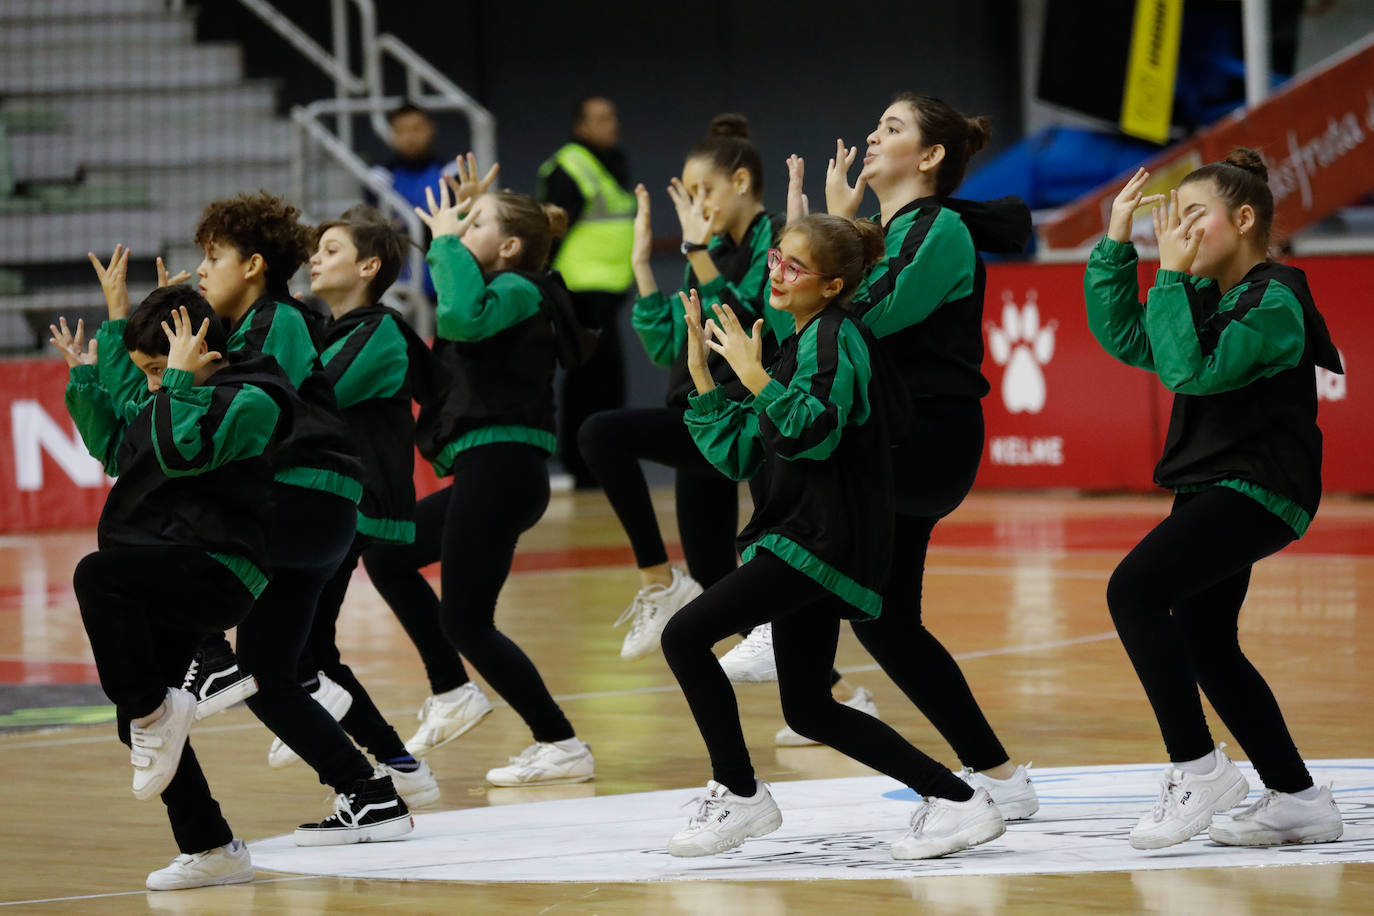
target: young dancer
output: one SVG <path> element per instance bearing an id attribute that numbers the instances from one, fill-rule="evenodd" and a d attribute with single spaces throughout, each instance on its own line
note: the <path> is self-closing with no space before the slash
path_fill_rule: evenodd
<path id="1" fill-rule="evenodd" d="M 556 360 L 576 363 L 568 354 L 577 325 L 568 295 L 557 274 L 546 270 L 550 245 L 566 226 L 562 210 L 510 191 L 452 200 L 446 183 L 427 210 L 417 209 L 435 237 L 427 258 L 438 293 L 436 359 L 450 371 L 456 396 L 421 420 L 416 438 L 440 475 L 453 475 L 450 486 L 415 505 L 416 537 L 412 545 L 377 545 L 364 559 L 375 586 L 410 630 L 438 621 L 440 631 L 529 726 L 536 743 L 485 776 L 491 785 L 514 786 L 580 782 L 594 778 L 594 762 L 589 746 L 579 740 L 528 656 L 493 624 L 498 596 L 509 574 L 518 538 L 541 518 L 550 500 L 546 460 L 555 449 L 553 383 Z M 454 657 L 459 685 L 435 699 L 452 707 L 451 724 L 433 747 L 468 730 L 490 711 L 490 705 Z M 420 567 L 441 560 L 441 600 L 419 574 Z"/>
<path id="2" fill-rule="evenodd" d="M 1029 213 L 1018 199 L 979 204 L 949 199 L 963 178 L 969 158 L 985 145 L 989 131 L 987 118 L 967 118 L 940 99 L 907 93 L 898 96 L 883 113 L 875 130 L 868 136 L 862 171 L 852 188 L 846 175 L 858 152 L 839 141 L 826 175 L 826 201 L 830 213 L 853 217 L 868 186 L 877 194 L 886 252 L 854 295 L 853 313 L 870 328 L 901 375 L 912 402 L 914 421 L 905 443 L 891 452 L 897 484 L 892 573 L 882 592 L 888 611 L 875 621 L 854 624 L 854 631 L 870 654 L 952 746 L 964 766 L 963 777 L 988 790 L 1008 820 L 1028 817 L 1038 809 L 1038 799 L 1024 767 L 1013 764 L 981 711 L 954 659 L 922 622 L 923 574 L 931 533 L 936 523 L 959 505 L 970 490 L 982 456 L 984 428 L 980 399 L 991 389 L 980 368 L 983 355 L 982 320 L 985 272 L 978 250 L 1018 251 L 1030 235 Z"/>
<path id="3" fill-rule="evenodd" d="M 268 354 L 280 365 L 305 405 L 277 450 L 273 492 L 276 513 L 269 544 L 271 582 L 237 631 L 238 661 L 258 682 L 259 691 L 247 701 L 252 712 L 337 791 L 334 813 L 319 823 L 300 825 L 294 836 L 300 845 L 331 845 L 397 838 L 413 830 L 413 821 L 389 774 L 377 774 L 329 712 L 300 685 L 298 667 L 322 590 L 344 560 L 353 541 L 364 472 L 319 359 L 320 318 L 288 294 L 287 281 L 310 255 L 314 231 L 298 222 L 298 211 L 266 192 L 211 202 L 203 213 L 194 237 L 206 254 L 197 271 L 201 291 L 229 328 L 228 350 Z M 187 682 L 195 688 L 233 656 L 224 640 L 203 649 L 196 670 L 188 671 Z"/>
<path id="4" fill-rule="evenodd" d="M 248 849 L 233 833 L 215 801 L 187 738 L 197 706 L 193 695 L 177 686 L 200 639 L 241 623 L 266 584 L 266 534 L 270 520 L 271 462 L 279 420 L 289 426 L 295 398 L 272 360 L 225 357 L 225 332 L 205 300 L 184 285 L 158 288 L 129 316 L 124 281 L 128 253 L 118 248 L 108 267 L 98 266 L 115 314 L 83 350 L 84 325 L 53 327 L 53 340 L 72 369 L 65 400 L 87 447 L 116 480 L 100 516 L 98 550 L 83 559 L 74 572 L 74 587 L 104 692 L 116 704 L 118 737 L 131 747 L 134 797 L 144 800 L 161 794 L 180 854 L 168 866 L 147 876 L 149 890 L 163 890 L 246 882 L 254 877 Z"/>
<path id="5" fill-rule="evenodd" d="M 879 720 L 834 701 L 828 686 L 842 618 L 881 617 L 883 587 L 891 557 L 893 482 L 887 427 L 903 394 L 871 347 L 871 335 L 842 306 L 883 249 L 877 226 L 831 216 L 810 216 L 789 225 L 771 256 L 770 306 L 792 316 L 796 327 L 766 371 L 761 361 L 763 320 L 755 320 L 751 336 L 727 306 L 716 305 L 714 317 L 702 331 L 697 296 L 684 296 L 691 374 L 697 388 L 685 421 L 703 454 L 730 477 L 751 479 L 756 511 L 739 538 L 745 563 L 672 617 L 662 636 L 663 652 L 688 701 L 710 754 L 713 776 L 698 812 L 667 844 L 670 855 L 697 856 L 719 853 L 777 829 L 783 819 L 766 786 L 755 778 L 729 681 L 711 653 L 712 644 L 732 632 L 771 620 L 782 704 L 789 726 L 913 787 L 925 800 L 913 815 L 910 832 L 891 846 L 894 858 L 907 859 L 944 855 L 1002 835 L 1003 819 L 985 789 L 975 790 Z M 710 374 L 705 354 L 709 347 L 724 357 L 753 397 L 743 402 L 729 400 Z"/>
<path id="6" fill-rule="evenodd" d="M 1250 149 L 1235 149 L 1225 159 L 1189 173 L 1164 207 L 1152 210 L 1161 263 L 1144 305 L 1138 301 L 1137 255 L 1130 241 L 1132 216 L 1139 206 L 1162 201 L 1162 195 L 1141 197 L 1148 173 L 1140 169 L 1115 199 L 1107 236 L 1096 245 L 1086 269 L 1085 290 L 1089 328 L 1108 353 L 1129 365 L 1153 371 L 1176 398 L 1155 481 L 1176 493 L 1171 513 L 1124 558 L 1108 583 L 1107 600 L 1118 633 L 1153 708 L 1169 755 L 1159 799 L 1130 833 L 1131 846 L 1149 850 L 1181 843 L 1207 828 L 1213 841 L 1227 846 L 1327 842 L 1341 837 L 1343 824 L 1328 787 L 1315 787 L 1269 687 L 1239 648 L 1237 622 L 1254 563 L 1302 537 L 1319 504 L 1322 439 L 1316 421 L 1315 365 L 1340 374 L 1342 365 L 1301 270 L 1268 260 L 1274 205 L 1263 160 Z M 1250 759 L 1266 790 L 1259 800 L 1229 820 L 1212 825 L 1213 815 L 1239 804 L 1250 790 L 1246 779 L 1212 739 L 1199 698 L 1199 686 Z"/>

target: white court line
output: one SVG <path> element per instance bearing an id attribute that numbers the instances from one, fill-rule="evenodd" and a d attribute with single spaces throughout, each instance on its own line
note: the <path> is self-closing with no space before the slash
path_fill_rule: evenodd
<path id="1" fill-rule="evenodd" d="M 145 889 L 135 891 L 113 892 L 86 895 L 22 900 L 0 901 L 0 907 L 66 902 L 134 896 L 144 896 L 163 893 Z M 249 887 L 260 884 L 294 882 L 308 880 L 328 879 L 332 876 L 308 875 L 299 875 L 287 877 L 256 879 L 252 881 L 225 887 Z"/>

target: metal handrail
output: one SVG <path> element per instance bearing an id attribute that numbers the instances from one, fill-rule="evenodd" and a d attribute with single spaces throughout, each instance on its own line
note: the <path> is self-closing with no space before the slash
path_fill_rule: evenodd
<path id="1" fill-rule="evenodd" d="M 369 90 L 368 84 L 351 72 L 346 62 L 331 54 L 266 0 L 239 0 L 240 4 L 254 13 L 304 56 L 335 80 L 336 86 L 340 86 L 352 93 L 363 93 Z"/>
<path id="2" fill-rule="evenodd" d="M 388 33 L 377 37 L 377 47 L 388 54 L 406 69 L 407 95 L 418 99 L 422 94 L 425 81 L 452 105 L 444 107 L 462 112 L 467 118 L 470 128 L 472 149 L 481 163 L 495 163 L 497 159 L 495 128 L 496 122 L 493 114 L 465 92 L 440 71 L 396 36 Z"/>

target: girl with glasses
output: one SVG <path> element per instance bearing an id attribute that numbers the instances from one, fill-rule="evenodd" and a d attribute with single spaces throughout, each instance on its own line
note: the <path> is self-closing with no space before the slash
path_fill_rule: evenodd
<path id="1" fill-rule="evenodd" d="M 911 859 L 944 855 L 1002 835 L 1004 822 L 987 791 L 970 787 L 879 720 L 833 700 L 828 684 L 842 619 L 880 618 L 891 553 L 893 484 L 888 424 L 904 424 L 905 398 L 867 331 L 845 308 L 851 292 L 883 251 L 876 225 L 830 216 L 808 216 L 788 225 L 771 260 L 769 305 L 794 326 L 765 370 L 763 318 L 747 332 L 730 306 L 716 304 L 703 330 L 698 293 L 682 294 L 687 342 L 686 362 L 696 389 L 685 417 L 691 437 L 706 459 L 731 479 L 750 479 L 756 510 L 738 540 L 745 562 L 672 617 L 662 635 L 663 654 L 683 690 L 711 757 L 712 776 L 698 811 L 667 845 L 672 856 L 704 856 L 722 852 L 780 828 L 783 817 L 765 785 L 756 779 L 741 729 L 735 695 L 710 648 L 736 630 L 771 621 L 781 703 L 789 726 L 907 784 L 922 798 L 907 834 L 891 846 L 894 858 Z M 708 352 L 721 356 L 750 397 L 734 401 L 712 375 Z"/>

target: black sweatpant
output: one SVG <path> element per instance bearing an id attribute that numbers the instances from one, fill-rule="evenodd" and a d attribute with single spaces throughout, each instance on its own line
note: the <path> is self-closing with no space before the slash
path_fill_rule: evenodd
<path id="1" fill-rule="evenodd" d="M 623 407 L 625 400 L 625 369 L 617 314 L 628 300 L 624 292 L 578 291 L 571 293 L 572 306 L 583 324 L 601 329 L 595 350 L 583 366 L 563 372 L 559 398 L 559 458 L 565 470 L 573 475 L 576 487 L 580 489 L 593 488 L 598 485 L 578 449 L 579 430 L 586 419 L 596 412 Z"/>
<path id="2" fill-rule="evenodd" d="M 533 663 L 513 641 L 493 626 L 498 595 L 509 575 L 518 538 L 541 518 L 550 500 L 545 452 L 534 446 L 509 442 L 480 446 L 459 453 L 452 466 L 452 485 L 419 501 L 416 508 L 416 540 L 410 545 L 376 545 L 363 555 L 368 574 L 425 657 L 429 651 L 422 641 L 440 637 L 450 649 L 435 662 L 449 679 L 436 684 L 430 657 L 424 659 L 435 693 L 455 688 L 470 680 L 454 650 L 461 653 L 496 692 L 522 717 L 539 743 L 573 738 L 574 730 L 550 694 Z M 440 560 L 442 599 L 438 598 L 418 570 Z"/>
<path id="3" fill-rule="evenodd" d="M 168 686 L 180 687 L 196 647 L 207 636 L 235 626 L 249 613 L 254 598 L 228 568 L 195 547 L 162 547 L 111 547 L 87 555 L 76 567 L 73 584 L 104 692 L 116 706 L 118 738 L 130 744 L 130 720 L 148 715 L 163 702 Z M 179 851 L 188 855 L 230 843 L 234 835 L 212 794 L 193 750 L 188 741 L 174 777 L 161 795 Z"/>
<path id="4" fill-rule="evenodd" d="M 336 639 L 337 621 L 353 572 L 363 551 L 374 542 L 370 537 L 361 534 L 356 537 L 343 562 L 322 591 L 304 651 L 298 666 L 298 680 L 303 684 L 321 672 L 337 683 L 351 695 L 352 701 L 348 711 L 339 723 L 345 732 L 381 763 L 408 755 L 403 742 L 392 725 L 387 721 L 350 668 L 342 662 Z"/>
<path id="5" fill-rule="evenodd" d="M 690 576 L 707 589 L 737 567 L 735 539 L 739 529 L 737 484 L 708 463 L 691 438 L 683 419 L 683 409 L 669 408 L 631 408 L 599 412 L 584 421 L 578 438 L 585 463 L 600 483 L 629 538 L 639 569 L 666 563 L 668 559 L 640 461 L 647 460 L 675 469 L 675 499 L 680 537 Z"/>
<path id="6" fill-rule="evenodd" d="M 851 610 L 842 600 L 770 553 L 763 550 L 674 615 L 662 634 L 663 654 L 683 690 L 710 755 L 714 779 L 743 797 L 754 794 L 755 776 L 740 725 L 735 693 L 711 650 L 716 642 L 733 632 L 771 620 L 781 702 L 786 723 L 796 732 L 825 744 L 914 788 L 919 795 L 968 800 L 973 791 L 940 763 L 920 752 L 883 721 L 842 705 L 831 696 L 829 674 L 835 655 L 841 618 Z"/>
<path id="7" fill-rule="evenodd" d="M 319 774 L 321 782 L 343 793 L 357 780 L 371 778 L 372 767 L 329 713 L 300 685 L 298 666 L 324 585 L 332 578 L 348 552 L 356 527 L 356 506 L 349 500 L 321 491 L 280 484 L 275 485 L 276 519 L 270 537 L 271 581 L 237 631 L 237 655 L 241 669 L 256 676 L 259 690 L 246 704 L 261 721 Z"/>
<path id="8" fill-rule="evenodd" d="M 1171 762 L 1180 762 L 1201 758 L 1215 748 L 1197 692 L 1200 687 L 1252 763 L 1267 788 L 1291 794 L 1314 784 L 1290 735 L 1272 691 L 1239 648 L 1238 616 L 1247 591 L 1253 563 L 1294 541 L 1294 532 L 1286 523 L 1251 498 L 1225 487 L 1214 487 L 1203 492 L 1176 495 L 1171 513 L 1124 558 L 1108 583 L 1107 600 L 1115 626 L 1156 715 Z"/>
<path id="9" fill-rule="evenodd" d="M 938 520 L 956 509 L 971 489 L 982 455 L 984 427 L 981 405 L 976 399 L 932 398 L 916 400 L 913 405 L 916 421 L 910 442 L 893 450 L 897 497 L 892 570 L 883 597 L 883 612 L 877 620 L 853 623 L 855 634 L 872 657 L 949 743 L 964 766 L 977 770 L 988 770 L 1007 762 L 1009 758 L 974 697 L 955 659 L 922 622 L 923 575 L 931 533 Z"/>

